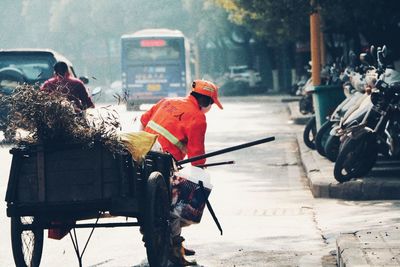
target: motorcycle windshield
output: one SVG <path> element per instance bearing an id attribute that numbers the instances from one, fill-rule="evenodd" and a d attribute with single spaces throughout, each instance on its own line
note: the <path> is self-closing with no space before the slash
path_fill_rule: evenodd
<path id="1" fill-rule="evenodd" d="M 349 115 L 345 120 L 343 124 L 345 126 L 351 124 L 355 121 L 360 124 L 366 114 L 373 106 L 373 105 L 370 99 L 370 96 L 368 96 L 359 107 L 350 114 Z"/>
<path id="2" fill-rule="evenodd" d="M 400 72 L 393 69 L 386 68 L 384 75 L 383 80 L 384 81 L 389 84 L 400 81 Z"/>

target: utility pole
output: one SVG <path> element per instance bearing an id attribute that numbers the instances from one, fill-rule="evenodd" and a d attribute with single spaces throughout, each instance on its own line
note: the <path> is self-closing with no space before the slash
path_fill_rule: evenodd
<path id="1" fill-rule="evenodd" d="M 311 46 L 311 50 L 312 72 L 312 76 L 313 86 L 317 86 L 321 84 L 320 76 L 321 64 L 321 50 L 320 43 L 321 45 L 320 24 L 320 18 L 317 0 L 311 0 L 312 11 L 310 15 L 310 24 Z"/>

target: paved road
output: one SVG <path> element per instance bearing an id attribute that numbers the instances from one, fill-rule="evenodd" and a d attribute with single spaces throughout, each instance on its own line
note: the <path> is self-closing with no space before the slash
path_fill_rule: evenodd
<path id="1" fill-rule="evenodd" d="M 290 123 L 286 105 L 280 102 L 279 97 L 224 98 L 224 111 L 213 108 L 207 115 L 209 123 L 206 140 L 207 152 L 274 135 L 276 141 L 209 159 L 209 162 L 224 160 L 236 160 L 236 165 L 229 166 L 209 168 L 214 188 L 209 198 L 224 229 L 224 236 L 220 235 L 207 210 L 204 215 L 201 223 L 184 229 L 183 234 L 187 240 L 186 244 L 197 251 L 195 258 L 200 266 L 330 266 L 335 258 L 329 252 L 335 249 L 335 238 L 341 231 L 355 231 L 372 225 L 383 224 L 391 225 L 400 222 L 396 217 L 399 210 L 399 202 L 393 201 L 371 202 L 357 202 L 323 199 L 314 199 L 305 183 L 304 174 L 299 160 L 297 143 L 295 133 L 302 130 L 300 126 Z M 84 257 L 84 266 L 146 266 L 145 251 L 137 228 L 118 228 L 114 229 L 96 229 L 90 244 Z M 65 237 L 62 241 L 45 240 L 42 262 L 42 266 L 78 266 L 70 239 Z M 5 215 L 5 202 L 0 207 L 4 211 L 0 217 L 0 266 L 13 266 L 12 254 L 10 246 L 9 220 Z M 11 157 L 7 153 L 8 148 L 0 148 L 0 192 L 4 196 Z M 120 114 L 124 130 L 129 130 L 131 121 L 137 113 L 125 111 L 123 107 L 117 107 Z M 79 230 L 78 235 L 84 237 L 88 235 L 88 230 Z"/>

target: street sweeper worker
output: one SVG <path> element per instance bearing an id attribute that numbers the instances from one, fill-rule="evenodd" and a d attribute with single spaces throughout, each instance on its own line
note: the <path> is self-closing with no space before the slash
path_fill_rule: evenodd
<path id="1" fill-rule="evenodd" d="M 168 152 L 177 160 L 183 160 L 186 156 L 189 158 L 200 155 L 205 153 L 204 143 L 206 130 L 207 126 L 205 113 L 209 111 L 214 102 L 221 110 L 223 108 L 218 98 L 218 87 L 211 82 L 203 80 L 195 80 L 192 84 L 192 90 L 189 96 L 185 97 L 167 98 L 162 99 L 149 110 L 141 116 L 140 120 L 145 131 L 151 133 L 158 135 L 158 141 L 164 152 Z M 205 159 L 192 162 L 192 165 L 199 165 L 205 163 Z"/>
<path id="2" fill-rule="evenodd" d="M 212 104 L 216 104 L 221 110 L 223 108 L 218 98 L 218 87 L 210 81 L 200 80 L 194 80 L 192 84 L 192 91 L 188 96 L 184 97 L 166 98 L 161 100 L 141 116 L 140 121 L 143 127 L 144 131 L 158 135 L 158 141 L 163 151 L 168 152 L 177 160 L 183 160 L 186 156 L 189 158 L 200 155 L 205 154 L 204 142 L 207 125 L 205 115 L 210 109 Z M 195 265 L 197 263 L 188 261 L 183 256 L 195 254 L 194 250 L 185 249 L 182 245 L 184 239 L 181 235 L 181 227 L 185 226 L 181 220 L 172 211 L 170 215 L 171 235 L 171 242 L 170 261 L 179 266 Z M 204 164 L 206 160 L 203 159 L 192 162 L 193 166 Z"/>

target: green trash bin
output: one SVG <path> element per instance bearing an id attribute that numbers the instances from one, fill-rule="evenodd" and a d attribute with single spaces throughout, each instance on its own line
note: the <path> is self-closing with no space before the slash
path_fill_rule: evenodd
<path id="1" fill-rule="evenodd" d="M 327 119 L 332 113 L 335 109 L 345 98 L 344 92 L 342 87 L 338 85 L 323 85 L 321 86 L 315 86 L 313 94 L 313 102 L 315 113 L 317 130 L 319 130 L 321 126 Z"/>

